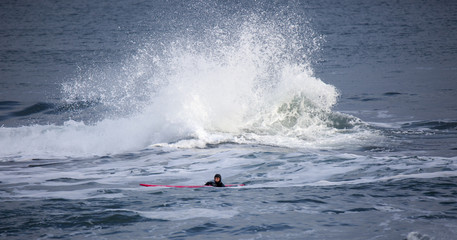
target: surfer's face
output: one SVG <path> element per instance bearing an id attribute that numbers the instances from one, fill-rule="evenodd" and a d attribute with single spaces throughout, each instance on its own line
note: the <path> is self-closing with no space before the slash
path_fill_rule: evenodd
<path id="1" fill-rule="evenodd" d="M 218 177 L 215 177 L 214 180 L 217 184 L 219 182 L 222 180 Z"/>

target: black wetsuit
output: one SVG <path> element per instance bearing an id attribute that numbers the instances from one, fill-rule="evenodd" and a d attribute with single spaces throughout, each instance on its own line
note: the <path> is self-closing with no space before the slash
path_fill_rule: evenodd
<path id="1" fill-rule="evenodd" d="M 225 186 L 222 182 L 222 178 L 220 174 L 216 174 L 214 177 L 214 181 L 210 181 L 206 183 L 205 182 L 205 186 L 221 187 L 225 187 Z M 219 178 L 219 182 L 215 182 L 216 178 Z"/>
<path id="2" fill-rule="evenodd" d="M 205 186 L 221 187 L 225 187 L 225 186 L 222 182 L 222 181 L 217 182 L 217 183 L 214 181 L 210 181 L 206 183 L 205 182 Z"/>

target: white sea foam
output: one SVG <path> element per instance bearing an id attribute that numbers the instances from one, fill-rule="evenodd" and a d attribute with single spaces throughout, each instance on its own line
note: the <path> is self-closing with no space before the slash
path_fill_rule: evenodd
<path id="1" fill-rule="evenodd" d="M 93 102 L 103 109 L 94 119 L 103 119 L 94 121 L 89 115 L 79 121 L 69 120 L 62 125 L 37 125 L 14 128 L 0 128 L 0 140 L 2 160 L 62 157 L 82 157 L 98 155 L 108 155 L 139 150 L 152 146 L 165 146 L 181 148 L 200 148 L 226 142 L 263 144 L 299 148 L 337 148 L 365 144 L 371 139 L 378 142 L 378 135 L 364 128 L 360 120 L 350 115 L 332 112 L 332 108 L 336 103 L 339 94 L 335 87 L 315 77 L 309 61 L 312 57 L 312 50 L 317 48 L 319 39 L 310 29 L 297 31 L 298 26 L 291 23 L 286 29 L 283 22 L 277 19 L 268 19 L 255 14 L 244 17 L 237 23 L 225 28 L 216 27 L 201 37 L 181 36 L 159 48 L 155 43 L 142 45 L 136 54 L 116 66 L 94 68 L 63 84 L 63 96 L 66 102 Z"/>
<path id="2" fill-rule="evenodd" d="M 170 211 L 136 211 L 137 213 L 146 218 L 154 219 L 169 220 L 185 220 L 197 218 L 223 219 L 231 218 L 237 215 L 239 212 L 235 210 L 220 210 L 201 208 L 189 208 L 187 209 L 176 210 Z"/>
<path id="3" fill-rule="evenodd" d="M 17 190 L 7 195 L 2 196 L 8 198 L 14 197 L 21 198 L 44 199 L 63 199 L 76 200 L 96 198 L 100 198 L 115 199 L 124 197 L 124 194 L 118 193 L 107 194 L 103 193 L 102 189 L 83 189 L 63 191 L 58 191 L 36 190 L 32 190 L 26 189 L 28 190 Z"/>
<path id="4" fill-rule="evenodd" d="M 425 234 L 422 234 L 418 232 L 412 232 L 408 233 L 408 234 L 406 239 L 409 240 L 429 240 L 434 239 L 429 236 Z"/>

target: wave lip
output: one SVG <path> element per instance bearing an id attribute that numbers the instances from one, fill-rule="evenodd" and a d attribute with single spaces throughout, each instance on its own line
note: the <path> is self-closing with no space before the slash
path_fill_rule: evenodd
<path id="1" fill-rule="evenodd" d="M 402 128 L 408 129 L 415 128 L 422 128 L 434 130 L 457 130 L 457 121 L 420 121 L 418 122 L 406 123 L 402 125 Z"/>

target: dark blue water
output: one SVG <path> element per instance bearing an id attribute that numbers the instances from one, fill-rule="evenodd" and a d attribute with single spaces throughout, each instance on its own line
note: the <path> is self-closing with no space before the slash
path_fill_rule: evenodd
<path id="1" fill-rule="evenodd" d="M 454 239 L 457 234 L 457 61 L 457 4 L 453 1 L 284 1 L 266 2 L 232 1 L 132 1 L 119 2 L 105 1 L 1 1 L 0 8 L 0 213 L 0 239 L 139 239 L 144 238 L 165 239 Z M 139 183 L 186 185 L 198 185 L 210 180 L 215 173 L 222 174 L 224 184 L 243 183 L 246 187 L 186 189 L 140 187 Z"/>

